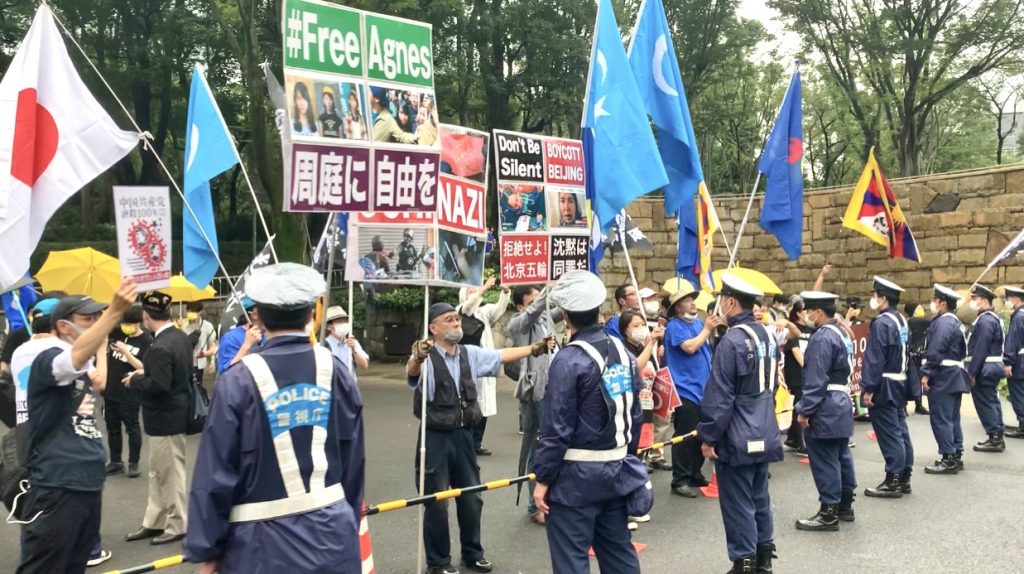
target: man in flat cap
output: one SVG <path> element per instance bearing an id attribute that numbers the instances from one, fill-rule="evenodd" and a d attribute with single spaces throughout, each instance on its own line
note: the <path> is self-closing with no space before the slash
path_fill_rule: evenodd
<path id="1" fill-rule="evenodd" d="M 426 435 L 417 438 L 424 441 L 426 450 L 424 495 L 452 488 L 461 488 L 480 484 L 473 430 L 482 418 L 476 381 L 481 377 L 496 377 L 502 364 L 545 354 L 555 342 L 551 335 L 530 345 L 498 350 L 459 344 L 463 335 L 460 314 L 449 303 L 434 303 L 428 310 L 429 340 L 415 342 L 406 369 L 408 385 L 415 390 L 413 410 L 416 417 L 425 421 Z M 429 574 L 456 574 L 460 571 L 452 565 L 446 500 L 425 504 L 424 540 Z M 483 502 L 479 493 L 462 495 L 456 501 L 463 565 L 476 572 L 490 572 L 494 566 L 485 558 L 480 536 L 480 520 Z M 417 482 L 421 463 L 418 449 L 415 462 Z"/>
<path id="2" fill-rule="evenodd" d="M 976 284 L 971 287 L 969 307 L 978 314 L 972 326 L 968 342 L 968 351 L 965 361 L 972 388 L 972 398 L 981 423 L 987 435 L 987 439 L 974 445 L 973 451 L 997 453 L 1005 450 L 1002 406 L 998 393 L 998 385 L 1004 375 L 1003 358 L 1004 331 L 1001 318 L 994 311 L 992 305 L 995 294 L 990 288 L 980 284 Z"/>
<path id="3" fill-rule="evenodd" d="M 865 496 L 882 498 L 899 498 L 911 492 L 910 480 L 914 458 L 913 446 L 906 420 L 906 403 L 921 393 L 917 370 L 911 359 L 909 323 L 896 309 L 904 289 L 889 280 L 875 276 L 869 306 L 880 313 L 871 324 L 863 360 L 861 386 L 861 401 L 867 408 L 885 464 L 885 479 L 877 487 L 865 489 Z"/>
<path id="4" fill-rule="evenodd" d="M 962 469 L 963 439 L 960 417 L 962 395 L 971 391 L 970 381 L 964 364 L 967 348 L 967 343 L 963 325 L 955 313 L 958 303 L 963 298 L 950 288 L 935 283 L 931 310 L 936 316 L 929 327 L 927 337 L 925 362 L 923 366 L 922 388 L 928 394 L 931 426 L 938 446 L 940 457 L 934 464 L 925 467 L 925 472 L 931 474 L 956 474 Z"/>
<path id="5" fill-rule="evenodd" d="M 580 574 L 590 572 L 588 550 L 592 546 L 601 571 L 627 574 L 640 573 L 639 560 L 630 540 L 627 517 L 648 514 L 653 497 L 646 467 L 636 454 L 642 420 L 639 393 L 643 386 L 635 361 L 618 338 L 607 334 L 598 321 L 600 309 L 606 298 L 606 288 L 597 276 L 587 271 L 572 271 L 562 276 L 550 295 L 554 304 L 563 310 L 571 342 L 552 359 L 541 433 L 532 469 L 536 473 L 535 504 L 547 516 L 546 525 L 553 572 Z"/>
<path id="6" fill-rule="evenodd" d="M 192 519 L 184 545 L 186 560 L 202 563 L 201 574 L 246 574 L 361 574 L 358 532 L 359 517 L 364 495 L 365 461 L 361 397 L 351 372 L 327 347 L 311 345 L 308 330 L 316 301 L 327 289 L 322 275 L 311 268 L 293 263 L 278 263 L 254 271 L 246 283 L 246 292 L 255 304 L 259 322 L 266 331 L 267 341 L 261 350 L 247 355 L 223 374 L 216 389 L 198 453 L 189 506 Z"/>
<path id="7" fill-rule="evenodd" d="M 1012 438 L 1024 438 L 1024 289 L 1007 286 L 1005 290 L 1005 302 L 1008 308 L 1012 309 L 1009 328 L 1004 344 L 1003 354 L 1004 374 L 1007 379 L 1010 400 L 1019 425 L 1015 428 L 1007 428 L 1004 436 Z"/>
<path id="8" fill-rule="evenodd" d="M 701 405 L 701 420 L 697 428 L 697 439 L 701 441 L 703 455 L 714 460 L 719 486 L 721 511 L 725 528 L 729 559 L 733 562 L 731 574 L 770 572 L 775 551 L 773 520 L 768 484 L 768 465 L 783 458 L 774 406 L 773 391 L 778 370 L 779 352 L 775 337 L 762 325 L 755 322 L 753 310 L 757 299 L 764 294 L 743 280 L 724 274 L 719 308 L 730 328 L 715 348 L 711 373 Z"/>
<path id="9" fill-rule="evenodd" d="M 142 358 L 142 368 L 125 378 L 125 384 L 138 393 L 142 408 L 144 431 L 149 438 L 149 471 L 148 500 L 141 528 L 127 535 L 126 541 L 150 539 L 153 545 L 167 544 L 183 539 L 187 526 L 187 485 L 185 449 L 192 376 L 193 347 L 187 335 L 173 324 L 170 313 L 171 297 L 158 291 L 149 291 L 142 296 L 143 327 L 153 334 L 153 343 Z"/>
<path id="10" fill-rule="evenodd" d="M 821 504 L 818 513 L 808 519 L 796 521 L 796 529 L 810 531 L 839 531 L 839 520 L 853 521 L 854 517 L 852 506 L 856 481 L 849 441 L 853 433 L 853 407 L 850 395 L 854 358 L 854 345 L 851 335 L 835 319 L 838 296 L 827 292 L 812 291 L 799 294 L 817 330 L 810 337 L 804 357 L 802 396 L 794 407 L 797 423 L 805 430 L 805 442 L 810 459 L 810 466 Z"/>

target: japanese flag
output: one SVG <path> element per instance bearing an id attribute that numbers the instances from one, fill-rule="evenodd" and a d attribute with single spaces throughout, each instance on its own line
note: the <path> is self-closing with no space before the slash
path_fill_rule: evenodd
<path id="1" fill-rule="evenodd" d="M 60 206 L 83 186 L 117 162 L 138 144 L 136 133 L 121 130 L 93 97 L 76 73 L 49 8 L 44 2 L 38 9 L 28 33 L 0 83 L 0 246 L 0 285 L 10 285 L 22 277 L 28 269 L 30 256 L 40 240 L 47 222 Z"/>

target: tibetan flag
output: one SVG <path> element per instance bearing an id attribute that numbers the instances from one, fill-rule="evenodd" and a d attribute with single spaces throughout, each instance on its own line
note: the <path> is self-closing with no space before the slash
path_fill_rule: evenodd
<path id="1" fill-rule="evenodd" d="M 905 216 L 875 157 L 872 148 L 864 170 L 857 184 L 843 220 L 843 226 L 861 233 L 880 245 L 887 246 L 891 258 L 901 257 L 917 262 L 921 261 L 917 245 Z"/>
<path id="2" fill-rule="evenodd" d="M 705 183 L 701 182 L 698 188 L 698 192 L 695 198 L 698 230 L 699 259 L 694 268 L 694 273 L 699 279 L 702 290 L 714 292 L 714 281 L 712 275 L 712 267 L 713 237 L 720 227 L 720 222 Z"/>

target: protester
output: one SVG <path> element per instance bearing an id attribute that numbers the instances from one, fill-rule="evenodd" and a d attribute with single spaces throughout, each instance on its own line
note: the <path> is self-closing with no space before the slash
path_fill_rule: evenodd
<path id="1" fill-rule="evenodd" d="M 590 571 L 588 551 L 592 547 L 602 572 L 628 574 L 640 572 L 639 558 L 631 543 L 626 515 L 640 516 L 649 513 L 653 497 L 646 470 L 636 455 L 641 415 L 638 397 L 641 386 L 639 369 L 619 340 L 604 333 L 598 321 L 599 311 L 606 297 L 605 287 L 597 276 L 587 271 L 571 271 L 561 277 L 551 295 L 553 303 L 564 311 L 571 342 L 558 353 L 551 362 L 551 380 L 539 445 L 532 467 L 537 476 L 533 502 L 547 517 L 547 538 L 554 572 L 586 573 Z"/>
<path id="2" fill-rule="evenodd" d="M 961 296 L 949 288 L 936 284 L 931 305 L 935 317 L 928 329 L 925 363 L 922 368 L 924 375 L 921 382 L 923 391 L 928 393 L 931 425 L 941 458 L 925 468 L 925 472 L 931 474 L 956 474 L 963 469 L 963 438 L 960 417 L 962 395 L 971 391 L 970 382 L 964 364 L 967 347 L 963 326 L 955 312 Z"/>
<path id="3" fill-rule="evenodd" d="M 546 354 L 528 357 L 519 364 L 520 371 L 513 394 L 520 402 L 520 420 L 523 433 L 518 470 L 521 476 L 532 464 L 542 419 L 543 403 L 549 379 L 550 356 Z M 511 318 L 505 328 L 514 346 L 518 347 L 554 335 L 555 324 L 565 317 L 559 308 L 547 312 L 547 290 L 541 293 L 531 286 L 520 286 L 513 293 L 513 302 L 518 313 Z M 527 513 L 533 523 L 544 524 L 545 519 L 534 503 L 534 482 L 528 484 L 529 495 L 527 506 Z"/>
<path id="4" fill-rule="evenodd" d="M 101 390 L 105 384 L 105 348 L 107 335 L 119 322 L 136 297 L 135 283 L 129 279 L 122 282 L 105 311 L 103 305 L 83 296 L 65 297 L 49 312 L 52 337 L 36 339 L 41 342 L 30 362 L 27 390 L 27 420 L 31 420 L 26 447 L 30 489 L 23 496 L 21 515 L 25 520 L 21 536 L 22 548 L 18 574 L 83 573 L 98 544 L 106 455 L 95 419 L 95 389 Z M 97 369 L 88 376 L 94 357 L 98 357 Z M 103 551 L 96 559 L 109 559 L 109 552 Z M 19 361 L 15 368 L 24 370 Z"/>
<path id="5" fill-rule="evenodd" d="M 817 514 L 806 520 L 797 520 L 796 529 L 809 531 L 839 531 L 839 520 L 852 522 L 854 518 L 853 504 L 856 481 L 849 440 L 853 433 L 853 408 L 850 391 L 854 367 L 854 347 L 851 335 L 835 320 L 837 296 L 826 292 L 802 292 L 800 296 L 816 329 L 809 341 L 804 362 L 804 392 L 794 408 L 798 424 L 806 430 L 806 442 L 812 474 L 819 496 L 820 508 Z"/>
<path id="6" fill-rule="evenodd" d="M 132 307 L 125 312 L 120 325 L 109 334 L 110 343 L 106 386 L 104 392 L 104 416 L 107 428 L 110 461 L 106 469 L 108 476 L 123 473 L 130 478 L 138 477 L 140 456 L 142 445 L 142 432 L 140 426 L 140 399 L 137 391 L 123 385 L 122 380 L 142 365 L 141 360 L 152 343 L 152 336 L 142 330 L 142 310 L 138 307 Z M 122 458 L 123 448 L 122 425 L 127 435 L 129 448 L 127 471 Z"/>
<path id="7" fill-rule="evenodd" d="M 918 303 L 914 302 L 906 304 L 903 311 L 908 319 L 909 335 L 909 350 L 911 361 L 918 371 L 920 377 L 920 369 L 925 356 L 925 347 L 927 331 L 931 321 L 926 315 L 924 307 Z M 915 399 L 915 414 L 922 415 L 928 415 L 929 411 L 923 404 L 923 394 L 916 394 Z M 920 384 L 920 380 L 915 380 L 914 384 Z"/>
<path id="8" fill-rule="evenodd" d="M 486 281 L 481 289 L 470 287 L 461 288 L 459 294 L 460 303 L 456 308 L 462 321 L 464 335 L 463 345 L 474 345 L 486 349 L 495 349 L 492 328 L 506 311 L 510 300 L 511 290 L 503 285 L 497 304 L 481 304 L 485 293 L 495 285 L 496 279 L 492 277 Z M 479 393 L 478 400 L 480 404 L 482 418 L 480 424 L 474 428 L 474 440 L 477 456 L 490 456 L 493 451 L 482 446 L 488 418 L 497 414 L 496 378 L 492 377 L 482 377 L 477 381 Z"/>
<path id="9" fill-rule="evenodd" d="M 17 348 L 32 338 L 27 324 L 7 333 L 7 335 L 0 350 L 0 370 L 5 371 L 10 371 L 13 354 Z M 29 308 L 28 313 L 30 321 L 34 310 L 40 302 L 48 299 L 59 300 L 68 296 L 64 291 L 49 291 L 41 294 L 35 303 Z"/>
<path id="10" fill-rule="evenodd" d="M 238 317 L 236 325 L 221 337 L 217 352 L 217 374 L 221 375 L 230 367 L 247 355 L 253 347 L 257 347 L 262 339 L 262 331 L 256 323 L 255 302 L 248 297 L 243 297 L 242 302 L 244 313 Z"/>
<path id="11" fill-rule="evenodd" d="M 916 366 L 912 364 L 909 347 L 909 323 L 898 313 L 897 306 L 904 289 L 889 280 L 875 276 L 873 282 L 873 288 L 870 306 L 880 313 L 871 324 L 863 357 L 861 384 L 861 402 L 867 407 L 873 429 L 885 462 L 885 478 L 879 486 L 865 489 L 865 495 L 880 498 L 899 498 L 912 492 L 910 481 L 914 460 L 914 451 L 910 433 L 906 420 L 906 405 L 909 399 L 920 394 Z"/>
<path id="12" fill-rule="evenodd" d="M 783 368 L 784 377 L 789 393 L 793 396 L 794 405 L 798 403 L 802 395 L 804 378 L 803 371 L 805 364 L 805 352 L 811 335 L 814 331 L 814 327 L 801 299 L 792 303 L 787 321 L 799 327 L 800 335 L 786 341 Z M 800 455 L 805 456 L 807 452 L 803 436 L 803 429 L 798 423 L 794 414 L 788 430 L 784 446 L 793 449 Z"/>
<path id="13" fill-rule="evenodd" d="M 680 280 L 680 289 L 669 298 L 669 313 L 671 317 L 665 332 L 666 362 L 681 402 L 674 412 L 674 430 L 676 436 L 685 435 L 697 429 L 705 385 L 711 373 L 712 351 L 708 339 L 722 321 L 718 315 L 710 315 L 704 323 L 696 315 L 696 298 L 699 291 L 684 280 Z M 705 461 L 698 442 L 690 440 L 672 446 L 672 494 L 695 499 L 699 493 L 698 488 L 709 484 L 701 469 Z"/>
<path id="14" fill-rule="evenodd" d="M 720 309 L 730 327 L 716 349 L 711 373 L 703 398 L 697 434 L 704 456 L 714 460 L 719 485 L 720 501 L 729 558 L 734 563 L 730 573 L 771 572 L 775 549 L 771 501 L 768 489 L 768 463 L 783 460 L 772 390 L 777 373 L 779 353 L 774 340 L 763 326 L 755 323 L 753 313 L 754 301 L 764 294 L 744 281 L 726 274 L 722 279 Z"/>
<path id="15" fill-rule="evenodd" d="M 296 573 L 357 574 L 362 572 L 358 523 L 364 496 L 365 456 L 361 398 L 351 371 L 325 349 L 311 346 L 305 329 L 311 323 L 314 303 L 327 289 L 323 277 L 313 269 L 293 263 L 280 263 L 255 270 L 245 284 L 268 335 L 263 351 L 243 357 L 241 366 L 230 369 L 218 386 L 200 445 L 189 503 L 190 522 L 184 546 L 186 560 L 202 563 L 200 574 L 253 574 Z"/>
<path id="16" fill-rule="evenodd" d="M 153 336 L 153 342 L 142 359 L 143 368 L 125 378 L 124 384 L 138 393 L 141 400 L 144 430 L 149 439 L 149 480 L 147 504 L 141 528 L 127 535 L 126 542 L 150 539 L 153 545 L 167 544 L 183 539 L 187 526 L 186 433 L 192 376 L 192 345 L 184 332 L 174 326 L 170 316 L 171 297 L 158 291 L 150 291 L 142 297 L 143 325 Z"/>
<path id="17" fill-rule="evenodd" d="M 783 294 L 777 294 L 773 296 L 772 305 L 769 310 L 769 314 L 771 322 L 775 322 L 781 319 L 784 320 L 789 316 L 789 311 L 790 297 Z"/>
<path id="18" fill-rule="evenodd" d="M 844 318 L 847 325 L 851 327 L 862 323 L 861 315 L 862 311 L 862 301 L 860 297 L 856 296 L 851 296 L 846 299 L 846 309 L 844 313 Z"/>
<path id="19" fill-rule="evenodd" d="M 472 429 L 479 423 L 481 415 L 476 381 L 483 376 L 496 377 L 501 364 L 546 354 L 554 346 L 554 338 L 550 335 L 525 346 L 495 350 L 459 345 L 463 335 L 459 313 L 448 303 L 434 303 L 428 310 L 429 340 L 416 341 L 406 367 L 409 386 L 415 389 L 414 412 L 418 419 L 426 416 L 426 436 L 419 437 L 425 442 L 426 460 L 420 462 L 418 449 L 416 457 L 416 477 L 421 463 L 426 465 L 426 482 L 422 495 L 453 488 L 462 488 L 481 484 Z M 484 556 L 480 535 L 480 522 L 483 502 L 479 493 L 466 493 L 456 499 L 463 565 L 476 572 L 490 572 L 494 567 Z M 424 504 L 424 541 L 429 574 L 453 574 L 459 571 L 451 565 L 450 542 L 446 501 L 435 501 Z M 426 408 L 423 412 L 424 389 L 426 393 Z"/>
<path id="20" fill-rule="evenodd" d="M 665 334 L 665 328 L 655 323 L 653 330 L 648 326 L 641 314 L 626 310 L 620 316 L 620 324 L 624 332 L 626 349 L 634 355 L 643 384 L 642 389 L 651 393 L 657 372 L 654 353 Z M 671 438 L 671 421 L 654 413 L 654 403 L 652 398 L 650 406 L 643 409 L 643 423 L 652 425 L 652 442 L 663 442 Z M 643 459 L 649 470 L 671 470 L 672 466 L 664 458 L 663 449 L 650 448 L 643 453 Z"/>
<path id="21" fill-rule="evenodd" d="M 619 329 L 619 315 L 624 311 L 631 310 L 639 313 L 641 306 L 640 297 L 635 287 L 630 283 L 624 283 L 616 288 L 614 293 L 615 301 L 618 307 L 618 314 L 611 316 L 605 324 L 605 331 L 608 335 L 616 337 L 621 341 L 625 341 Z"/>
<path id="22" fill-rule="evenodd" d="M 353 381 L 357 381 L 357 368 L 366 370 L 369 365 L 369 356 L 358 341 L 352 334 L 352 330 L 348 314 L 345 310 L 337 306 L 330 306 L 325 315 L 328 335 L 323 343 L 342 364 L 349 369 Z"/>
<path id="23" fill-rule="evenodd" d="M 974 445 L 973 451 L 997 453 L 1005 451 L 1002 405 L 999 397 L 998 386 L 1004 375 L 1003 360 L 1002 356 L 1004 340 L 1002 321 L 992 308 L 992 304 L 995 294 L 991 289 L 976 283 L 971 289 L 970 308 L 979 313 L 973 325 L 968 342 L 968 355 L 965 360 L 967 372 L 972 386 L 971 393 L 977 413 L 988 438 Z"/>
<path id="24" fill-rule="evenodd" d="M 193 353 L 194 351 L 193 374 L 196 380 L 202 382 L 207 363 L 210 357 L 216 357 L 218 348 L 216 329 L 212 323 L 205 318 L 203 302 L 192 302 L 187 304 L 185 321 L 181 328 L 194 344 Z"/>
<path id="25" fill-rule="evenodd" d="M 1007 380 L 1010 401 L 1019 425 L 1015 428 L 1007 428 L 1005 436 L 1011 438 L 1024 438 L 1024 289 L 1013 287 L 1006 287 L 1004 300 L 1007 308 L 1012 309 L 1008 331 L 1004 344 L 1003 354 L 1004 374 Z"/>
<path id="26" fill-rule="evenodd" d="M 395 116 L 398 112 L 397 105 L 393 111 L 388 108 L 386 89 L 379 86 L 371 86 L 370 108 L 374 115 L 372 130 L 373 142 L 413 144 L 418 142 L 415 134 L 403 131 L 396 121 Z"/>

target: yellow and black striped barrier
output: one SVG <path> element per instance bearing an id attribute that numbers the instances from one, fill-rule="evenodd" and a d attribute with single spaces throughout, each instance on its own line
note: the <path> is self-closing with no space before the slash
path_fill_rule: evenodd
<path id="1" fill-rule="evenodd" d="M 440 501 L 457 498 L 463 495 L 500 489 L 536 479 L 536 474 L 531 473 L 526 475 L 513 478 L 495 480 L 478 485 L 462 488 L 450 489 L 408 499 L 398 499 L 370 506 L 366 510 L 364 515 L 369 516 L 436 501 Z M 183 562 L 183 555 L 178 555 L 161 559 L 151 563 L 122 570 L 112 570 L 102 574 L 140 574 L 168 567 L 179 565 Z M 642 449 L 638 449 L 638 453 L 680 443 L 685 440 L 696 436 L 696 430 L 687 434 L 674 437 L 667 441 L 656 443 Z"/>

